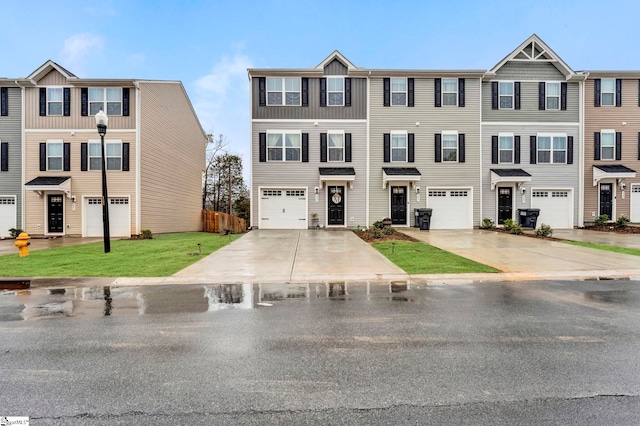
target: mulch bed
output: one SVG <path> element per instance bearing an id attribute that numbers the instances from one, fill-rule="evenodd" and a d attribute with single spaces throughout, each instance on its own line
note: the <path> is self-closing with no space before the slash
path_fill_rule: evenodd
<path id="1" fill-rule="evenodd" d="M 592 226 L 585 226 L 583 229 L 606 232 L 628 233 L 633 234 L 640 234 L 640 226 L 628 226 L 620 228 L 610 225 L 600 225 L 598 226 L 594 225 Z"/>
<path id="2" fill-rule="evenodd" d="M 375 242 L 398 241 L 405 241 L 416 242 L 420 241 L 416 239 L 400 232 L 396 232 L 392 234 L 388 235 L 383 235 L 382 237 L 378 238 L 375 237 L 374 233 L 368 230 L 362 230 L 358 231 L 352 231 L 363 240 L 369 243 Z"/>

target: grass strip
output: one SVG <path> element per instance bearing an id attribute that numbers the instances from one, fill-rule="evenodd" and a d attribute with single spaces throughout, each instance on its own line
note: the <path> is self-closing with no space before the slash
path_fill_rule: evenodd
<path id="1" fill-rule="evenodd" d="M 632 255 L 636 256 L 640 256 L 640 249 L 635 249 L 623 247 L 606 245 L 602 244 L 585 242 L 573 241 L 565 241 L 565 243 L 573 245 L 585 247 L 595 249 L 612 252 Z"/>

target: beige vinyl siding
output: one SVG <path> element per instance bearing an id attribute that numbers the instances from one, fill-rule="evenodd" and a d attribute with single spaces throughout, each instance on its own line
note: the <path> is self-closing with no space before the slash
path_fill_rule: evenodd
<path id="1" fill-rule="evenodd" d="M 358 226 L 365 226 L 366 214 L 366 123 L 350 121 L 325 123 L 320 122 L 318 128 L 309 122 L 297 122 L 293 121 L 285 123 L 276 122 L 268 123 L 252 123 L 252 187 L 251 224 L 256 227 L 260 225 L 259 204 L 261 195 L 258 188 L 277 187 L 304 187 L 308 189 L 308 208 L 309 216 L 313 213 L 317 213 L 319 217 L 319 224 L 325 224 L 327 219 L 327 198 L 326 185 L 319 190 L 318 202 L 315 201 L 314 187 L 320 187 L 319 167 L 353 167 L 356 174 L 352 189 L 346 184 L 345 223 L 346 227 Z M 309 134 L 309 162 L 259 162 L 259 133 L 271 130 L 291 130 Z M 352 134 L 352 162 L 320 162 L 320 134 L 332 130 L 341 131 Z M 310 216 L 308 222 L 311 226 Z M 352 216 L 354 221 L 349 221 Z"/>
<path id="2" fill-rule="evenodd" d="M 593 165 L 623 165 L 636 171 L 636 178 L 625 179 L 626 187 L 624 200 L 622 197 L 621 190 L 615 181 L 607 180 L 614 183 L 614 192 L 616 196 L 614 203 L 614 211 L 617 218 L 621 215 L 630 216 L 631 184 L 640 184 L 640 163 L 638 149 L 638 134 L 640 130 L 640 108 L 638 104 L 638 78 L 622 79 L 622 107 L 611 106 L 594 107 L 594 78 L 589 78 L 585 83 L 585 135 L 584 139 L 585 147 L 584 216 L 585 223 L 593 222 L 599 211 L 599 186 L 593 186 Z M 611 129 L 622 133 L 622 157 L 620 161 L 612 160 L 594 160 L 594 133 L 603 129 Z"/>
<path id="3" fill-rule="evenodd" d="M 140 84 L 141 98 L 141 117 L 140 132 L 141 142 L 140 163 L 141 229 L 149 229 L 155 233 L 194 231 L 201 230 L 202 184 L 202 171 L 205 165 L 205 135 L 181 83 L 177 82 L 144 82 Z"/>
<path id="4" fill-rule="evenodd" d="M 22 114 L 21 89 L 16 87 L 8 87 L 8 116 L 0 116 L 0 142 L 8 143 L 8 153 L 9 159 L 8 166 L 8 171 L 0 172 L 0 196 L 15 195 L 17 215 L 16 220 L 17 227 L 22 227 L 21 219 L 22 209 L 22 143 L 21 120 Z M 5 234 L 7 230 L 1 230 L 0 234 Z"/>
<path id="5" fill-rule="evenodd" d="M 476 227 L 480 222 L 480 206 L 479 202 L 480 186 L 480 154 L 479 91 L 480 79 L 465 78 L 465 107 L 444 106 L 436 108 L 434 104 L 434 78 L 414 79 L 415 107 L 394 106 L 390 107 L 383 107 L 383 78 L 375 78 L 371 80 L 370 169 L 370 222 L 389 216 L 389 189 L 382 189 L 383 167 L 415 167 L 421 172 L 421 181 L 415 185 L 421 186 L 420 202 L 418 202 L 414 188 L 409 191 L 409 210 L 426 207 L 426 189 L 437 187 L 473 188 L 473 222 Z M 394 131 L 404 131 L 415 134 L 415 162 L 396 162 L 384 163 L 383 135 Z M 435 134 L 445 131 L 455 131 L 465 134 L 465 163 L 435 163 Z"/>
<path id="6" fill-rule="evenodd" d="M 62 74 L 55 70 L 52 70 L 45 76 L 38 81 L 39 86 L 67 86 L 68 82 L 66 78 Z"/>

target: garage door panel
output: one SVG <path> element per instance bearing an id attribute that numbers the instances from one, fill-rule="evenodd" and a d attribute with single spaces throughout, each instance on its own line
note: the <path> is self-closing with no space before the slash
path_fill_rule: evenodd
<path id="1" fill-rule="evenodd" d="M 631 201 L 630 199 L 631 209 L 630 219 L 632 223 L 633 222 L 640 223 L 640 185 L 632 185 L 631 188 Z"/>
<path id="2" fill-rule="evenodd" d="M 306 215 L 307 207 L 306 189 L 295 189 L 265 189 L 261 190 L 260 209 L 260 222 L 259 227 L 262 229 L 307 229 L 307 223 Z"/>
<path id="3" fill-rule="evenodd" d="M 111 237 L 128 237 L 131 235 L 130 228 L 130 206 L 128 197 L 115 197 L 109 199 L 109 232 Z M 85 199 L 85 230 L 84 235 L 87 237 L 103 237 L 102 203 L 100 197 L 91 197 Z"/>
<path id="4" fill-rule="evenodd" d="M 473 202 L 472 191 L 469 189 L 429 189 L 427 207 L 433 209 L 430 229 L 468 229 L 472 228 L 472 214 Z"/>
<path id="5" fill-rule="evenodd" d="M 568 229 L 573 228 L 573 217 L 572 213 L 573 201 L 573 192 L 570 190 L 544 190 L 534 189 L 532 192 L 531 207 L 540 209 L 540 213 L 536 223 L 538 227 L 542 224 L 548 225 L 555 229 Z"/>
<path id="6" fill-rule="evenodd" d="M 16 228 L 17 224 L 17 213 L 16 198 L 12 196 L 10 197 L 0 197 L 0 237 L 6 237 L 10 236 L 9 229 Z"/>

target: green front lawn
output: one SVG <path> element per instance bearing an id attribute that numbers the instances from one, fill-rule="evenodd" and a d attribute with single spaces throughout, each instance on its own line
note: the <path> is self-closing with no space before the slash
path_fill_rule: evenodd
<path id="1" fill-rule="evenodd" d="M 631 255 L 640 256 L 640 250 L 636 249 L 622 247 L 616 246 L 612 246 L 594 243 L 583 242 L 573 241 L 565 241 L 565 243 L 573 245 L 579 246 L 601 250 Z"/>
<path id="2" fill-rule="evenodd" d="M 476 262 L 449 252 L 444 251 L 428 244 L 421 242 L 396 241 L 394 242 L 384 242 L 374 243 L 371 245 L 384 255 L 390 260 L 409 274 L 447 274 L 470 273 L 491 273 L 500 272 L 499 270 Z"/>
<path id="3" fill-rule="evenodd" d="M 222 247 L 241 235 L 224 236 L 210 233 L 193 232 L 187 233 L 159 235 L 150 240 L 111 240 L 111 252 L 105 254 L 102 242 L 31 251 L 29 256 L 20 258 L 17 254 L 0 256 L 0 276 L 7 277 L 148 277 L 169 276 Z M 188 254 L 198 252 L 197 243 L 201 243 L 202 253 L 196 257 Z"/>

